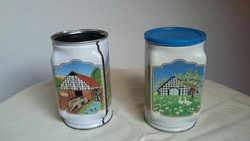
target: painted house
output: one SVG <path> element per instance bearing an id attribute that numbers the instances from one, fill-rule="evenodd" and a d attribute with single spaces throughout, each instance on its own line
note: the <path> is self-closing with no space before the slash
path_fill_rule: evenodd
<path id="1" fill-rule="evenodd" d="M 101 98 L 101 90 L 99 84 L 92 78 L 81 74 L 76 72 L 72 71 L 64 78 L 60 86 L 61 91 L 60 96 L 67 97 L 71 99 L 77 98 L 79 97 L 86 98 L 89 100 L 93 99 L 98 100 L 102 99 Z"/>
<path id="2" fill-rule="evenodd" d="M 190 87 L 184 84 L 183 84 L 182 80 L 177 78 L 176 76 L 173 76 L 169 79 L 162 85 L 160 87 L 157 91 L 158 93 L 158 95 L 191 95 L 192 92 Z"/>

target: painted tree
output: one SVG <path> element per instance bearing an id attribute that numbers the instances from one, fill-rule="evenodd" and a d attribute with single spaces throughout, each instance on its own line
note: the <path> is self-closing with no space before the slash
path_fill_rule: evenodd
<path id="1" fill-rule="evenodd" d="M 102 82 L 101 69 L 99 68 L 94 68 L 91 74 L 91 76 L 101 87 L 103 85 Z"/>
<path id="2" fill-rule="evenodd" d="M 110 68 L 108 62 L 105 66 L 106 81 L 107 95 L 108 104 L 110 105 L 111 103 L 111 83 L 110 72 Z"/>
<path id="3" fill-rule="evenodd" d="M 169 79 L 165 78 L 161 78 L 163 79 L 160 79 L 155 82 L 155 86 L 156 90 L 157 90 Z"/>
<path id="4" fill-rule="evenodd" d="M 55 79 L 56 83 L 56 87 L 58 91 L 59 94 L 61 91 L 61 90 L 60 86 L 63 80 L 63 78 L 59 77 L 56 76 Z"/>
<path id="5" fill-rule="evenodd" d="M 191 89 L 192 98 L 194 98 L 194 95 L 198 93 L 198 87 L 199 89 L 202 85 L 202 78 L 203 77 L 199 76 L 198 70 L 191 71 L 193 70 L 190 69 L 184 73 L 179 73 L 177 76 L 178 79 L 182 80 L 182 83 L 190 87 Z"/>
<path id="6" fill-rule="evenodd" d="M 63 80 L 61 78 L 57 77 L 55 77 L 56 85 L 57 87 L 61 87 L 60 86 Z"/>

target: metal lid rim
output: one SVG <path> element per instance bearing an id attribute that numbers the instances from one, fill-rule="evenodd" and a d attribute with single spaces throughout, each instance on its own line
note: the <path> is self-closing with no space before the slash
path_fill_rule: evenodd
<path id="1" fill-rule="evenodd" d="M 103 40 L 107 38 L 108 37 L 108 33 L 106 31 L 98 29 L 79 29 L 75 30 L 67 30 L 58 32 L 52 35 L 51 38 L 53 44 L 84 44 L 91 43 Z M 100 33 L 101 34 L 105 36 L 105 37 L 94 40 L 86 41 L 75 42 L 71 42 L 59 41 L 55 40 L 56 38 L 61 37 L 67 35 L 82 33 L 91 32 L 91 31 Z"/>

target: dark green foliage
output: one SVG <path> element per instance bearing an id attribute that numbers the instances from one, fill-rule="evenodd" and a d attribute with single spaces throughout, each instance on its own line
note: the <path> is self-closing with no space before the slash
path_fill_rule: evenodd
<path id="1" fill-rule="evenodd" d="M 201 88 L 202 88 L 202 76 L 199 76 L 198 71 L 198 70 L 191 71 L 193 70 L 189 69 L 186 73 L 179 73 L 177 76 L 178 79 L 182 80 L 182 83 L 188 86 L 193 89 L 192 93 L 190 94 L 192 94 L 192 98 L 194 98 L 194 93 L 198 93 L 198 89 Z"/>
<path id="2" fill-rule="evenodd" d="M 102 84 L 102 80 L 101 69 L 100 68 L 94 68 L 91 74 L 91 76 L 100 86 L 104 85 Z"/>
<path id="3" fill-rule="evenodd" d="M 58 78 L 60 77 L 55 77 L 56 85 L 58 87 L 59 87 L 63 80 L 64 79 Z"/>

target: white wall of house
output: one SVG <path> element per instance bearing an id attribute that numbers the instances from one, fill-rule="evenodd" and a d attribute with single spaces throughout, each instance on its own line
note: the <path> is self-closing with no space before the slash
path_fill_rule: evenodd
<path id="1" fill-rule="evenodd" d="M 111 68 L 133 68 L 144 69 L 144 39 L 143 34 L 146 30 L 157 27 L 170 26 L 182 26 L 196 28 L 200 29 L 206 32 L 208 36 L 205 48 L 208 57 L 206 78 L 216 81 L 246 94 L 250 94 L 250 88 L 248 85 L 250 81 L 249 45 L 250 33 L 250 1 L 246 0 L 191 0 L 187 1 L 181 0 L 112 0 L 105 1 L 89 0 L 59 0 L 61 1 L 49 0 L 32 1 L 28 0 L 0 0 L 0 59 L 1 63 L 0 72 L 0 103 L 25 88 L 39 82 L 47 80 L 52 78 L 50 63 L 50 57 L 52 50 L 50 36 L 56 32 L 69 29 L 94 28 L 98 28 L 108 31 L 109 36 Z"/>

